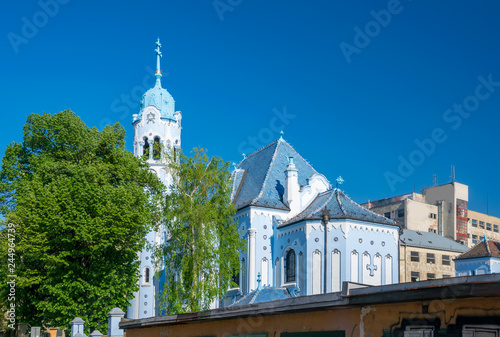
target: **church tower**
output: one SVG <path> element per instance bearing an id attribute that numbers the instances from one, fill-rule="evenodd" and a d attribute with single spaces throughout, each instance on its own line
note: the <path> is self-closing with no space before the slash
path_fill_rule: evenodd
<path id="1" fill-rule="evenodd" d="M 161 75 L 160 61 L 162 54 L 160 50 L 161 46 L 158 38 L 156 45 L 157 68 L 155 74 L 156 79 L 155 86 L 142 95 L 139 114 L 133 114 L 134 140 L 134 156 L 142 157 L 148 162 L 150 170 L 155 173 L 167 187 L 171 184 L 172 178 L 164 157 L 165 150 L 170 151 L 176 151 L 180 149 L 181 143 L 181 123 L 182 115 L 180 111 L 175 111 L 175 101 L 168 91 L 161 86 Z M 156 305 L 156 294 L 160 289 L 161 282 L 155 279 L 155 266 L 152 260 L 152 251 L 146 248 L 139 254 L 141 275 L 138 281 L 139 289 L 135 294 L 135 298 L 131 300 L 127 312 L 127 318 L 138 319 L 152 317 L 158 314 L 158 309 Z M 158 231 L 152 231 L 147 236 L 148 243 L 154 245 L 162 243 L 167 238 L 163 228 Z"/>

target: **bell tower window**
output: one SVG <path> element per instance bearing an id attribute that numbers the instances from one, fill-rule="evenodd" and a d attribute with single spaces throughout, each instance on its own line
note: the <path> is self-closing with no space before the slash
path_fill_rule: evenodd
<path id="1" fill-rule="evenodd" d="M 149 154 L 150 148 L 149 141 L 147 137 L 145 137 L 144 140 L 143 154 L 143 159 L 147 160 L 149 158 Z"/>
<path id="2" fill-rule="evenodd" d="M 153 159 L 155 160 L 159 160 L 161 157 L 162 149 L 162 145 L 159 137 L 155 137 L 154 139 L 153 148 Z"/>

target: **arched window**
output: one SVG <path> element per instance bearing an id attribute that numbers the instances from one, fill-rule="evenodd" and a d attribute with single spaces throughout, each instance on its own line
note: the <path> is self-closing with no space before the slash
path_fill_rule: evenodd
<path id="1" fill-rule="evenodd" d="M 286 283 L 291 282 L 295 282 L 296 280 L 296 257 L 295 252 L 292 248 L 287 252 L 285 260 L 285 281 Z"/>
<path id="2" fill-rule="evenodd" d="M 162 147 L 160 139 L 157 135 L 154 139 L 153 148 L 153 159 L 155 160 L 159 160 L 161 157 L 162 151 Z"/>
<path id="3" fill-rule="evenodd" d="M 235 286 L 231 286 L 231 288 L 239 288 L 240 286 L 240 273 L 239 271 L 235 274 L 233 274 L 232 279 L 232 281 L 236 284 Z"/>
<path id="4" fill-rule="evenodd" d="M 151 268 L 147 267 L 144 269 L 144 273 L 143 284 L 150 284 L 150 269 Z"/>
<path id="5" fill-rule="evenodd" d="M 149 157 L 150 146 L 149 141 L 147 137 L 144 137 L 144 139 L 143 154 L 142 154 L 144 159 L 147 160 Z"/>

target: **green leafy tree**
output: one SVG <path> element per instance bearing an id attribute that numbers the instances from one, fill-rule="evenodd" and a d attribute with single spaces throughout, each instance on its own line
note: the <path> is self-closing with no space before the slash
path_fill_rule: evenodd
<path id="1" fill-rule="evenodd" d="M 146 235 L 157 221 L 159 203 L 162 198 L 163 186 L 154 174 L 149 171 L 146 163 L 125 150 L 125 130 L 119 123 L 106 127 L 101 131 L 87 127 L 72 111 L 64 111 L 56 114 L 30 115 L 23 129 L 23 142 L 11 143 L 6 149 L 0 174 L 0 210 L 6 221 L 16 224 L 16 290 L 15 299 L 17 320 L 33 326 L 58 327 L 67 328 L 71 320 L 78 316 L 86 321 L 87 332 L 95 329 L 107 331 L 107 314 L 114 306 L 125 309 L 137 288 L 137 280 L 139 276 L 137 254 L 144 247 Z M 2 283 L 4 295 L 6 288 Z"/>
<path id="2" fill-rule="evenodd" d="M 169 314 L 174 314 L 208 309 L 213 300 L 225 296 L 227 289 L 233 284 L 232 279 L 239 268 L 240 251 L 245 247 L 232 217 L 236 210 L 230 199 L 231 189 L 229 163 L 217 157 L 209 158 L 204 150 L 194 149 L 194 157 L 188 157 L 181 153 L 175 158 L 170 154 L 169 166 L 173 177 L 173 183 L 170 187 L 170 193 L 165 199 L 164 212 L 169 240 L 159 251 L 161 255 L 155 260 L 164 264 L 166 272 L 166 280 L 161 296 L 162 308 Z"/>

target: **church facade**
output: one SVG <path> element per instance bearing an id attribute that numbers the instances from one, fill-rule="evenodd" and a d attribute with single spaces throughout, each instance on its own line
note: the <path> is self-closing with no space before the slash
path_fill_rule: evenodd
<path id="1" fill-rule="evenodd" d="M 339 187 L 343 180 L 339 177 L 334 188 L 326 177 L 318 172 L 285 140 L 281 138 L 241 160 L 232 174 L 232 199 L 237 209 L 234 218 L 241 234 L 248 244 L 247 251 L 240 253 L 241 269 L 236 279 L 237 287 L 229 289 L 227 296 L 214 306 L 228 306 L 258 287 L 257 281 L 258 277 L 263 286 L 286 288 L 295 296 L 303 296 L 340 291 L 344 280 L 371 285 L 397 284 L 399 277 L 398 259 L 399 239 L 399 228 L 394 221 L 371 211 L 355 203 Z M 161 85 L 160 44 L 158 40 L 156 51 L 157 59 L 156 84 L 142 96 L 140 112 L 133 116 L 134 136 L 134 154 L 145 158 L 153 171 L 168 187 L 172 179 L 162 155 L 161 148 L 179 149 L 181 145 L 181 113 L 175 111 L 175 100 Z M 156 297 L 164 280 L 156 280 L 151 250 L 146 249 L 139 254 L 141 275 L 138 281 L 139 289 L 127 310 L 127 318 L 139 319 L 159 315 Z M 152 245 L 166 243 L 166 234 L 164 229 L 148 234 L 148 240 Z"/>
<path id="2" fill-rule="evenodd" d="M 248 243 L 247 251 L 241 254 L 241 267 L 237 288 L 229 290 L 225 305 L 255 289 L 259 273 L 264 286 L 287 287 L 294 295 L 301 296 L 340 291 L 344 280 L 371 285 L 397 284 L 399 275 L 398 261 L 399 227 L 391 220 L 368 210 L 351 200 L 338 186 L 334 188 L 325 176 L 319 173 L 284 140 L 280 139 L 246 157 L 232 173 L 233 185 L 232 199 L 238 209 L 235 217 L 240 231 Z M 338 177 L 336 184 L 344 182 Z"/>

